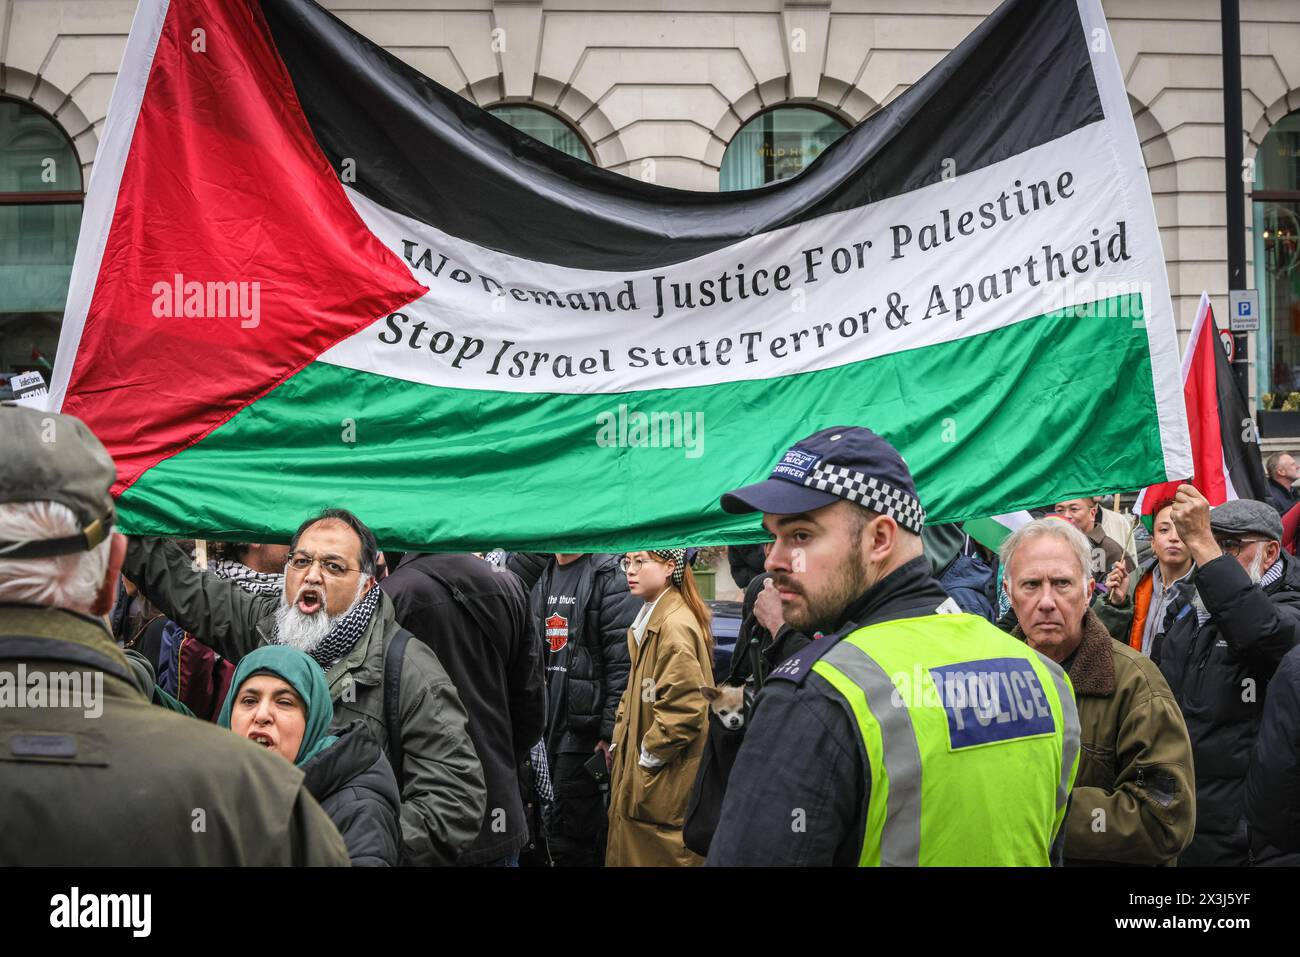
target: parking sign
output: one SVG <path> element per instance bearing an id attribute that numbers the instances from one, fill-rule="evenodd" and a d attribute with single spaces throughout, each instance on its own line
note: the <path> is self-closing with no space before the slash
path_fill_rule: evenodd
<path id="1" fill-rule="evenodd" d="M 1230 299 L 1229 315 L 1230 319 L 1230 331 L 1235 332 L 1257 331 L 1259 327 L 1259 297 L 1258 290 L 1232 290 L 1229 295 Z"/>

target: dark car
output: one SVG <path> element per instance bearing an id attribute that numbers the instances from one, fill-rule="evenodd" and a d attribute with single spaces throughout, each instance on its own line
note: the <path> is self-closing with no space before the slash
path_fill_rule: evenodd
<path id="1" fill-rule="evenodd" d="M 712 631 L 714 642 L 714 670 L 715 684 L 723 681 L 730 672 L 731 659 L 737 640 L 742 618 L 742 603 L 735 601 L 705 599 L 712 616 Z"/>

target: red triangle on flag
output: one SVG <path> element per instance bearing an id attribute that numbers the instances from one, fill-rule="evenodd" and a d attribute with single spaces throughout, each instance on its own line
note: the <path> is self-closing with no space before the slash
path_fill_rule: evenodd
<path id="1" fill-rule="evenodd" d="M 153 465 L 193 444 L 337 343 L 427 291 L 363 223 L 318 145 L 260 11 L 252 0 L 170 0 L 127 155 L 106 244 L 62 409 L 85 420 L 118 463 L 117 495 Z M 193 32 L 203 28 L 201 49 Z"/>

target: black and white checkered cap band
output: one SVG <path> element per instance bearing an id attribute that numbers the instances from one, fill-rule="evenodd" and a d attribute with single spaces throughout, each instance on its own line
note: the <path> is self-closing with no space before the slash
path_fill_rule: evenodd
<path id="1" fill-rule="evenodd" d="M 920 535 L 924 524 L 925 512 L 919 501 L 909 493 L 874 477 L 870 477 L 842 466 L 815 467 L 803 482 L 805 486 L 833 494 L 875 512 L 891 516 L 901 527 Z"/>

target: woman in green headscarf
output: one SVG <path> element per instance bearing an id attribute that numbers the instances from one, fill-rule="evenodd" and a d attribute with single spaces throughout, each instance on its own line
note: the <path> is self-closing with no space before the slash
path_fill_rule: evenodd
<path id="1" fill-rule="evenodd" d="M 360 719 L 330 735 L 334 711 L 323 671 L 310 656 L 294 648 L 271 644 L 257 649 L 240 660 L 217 723 L 296 764 L 304 774 L 304 783 L 341 832 L 354 865 L 396 865 L 400 846 L 400 797 L 396 780 L 384 752 Z"/>

